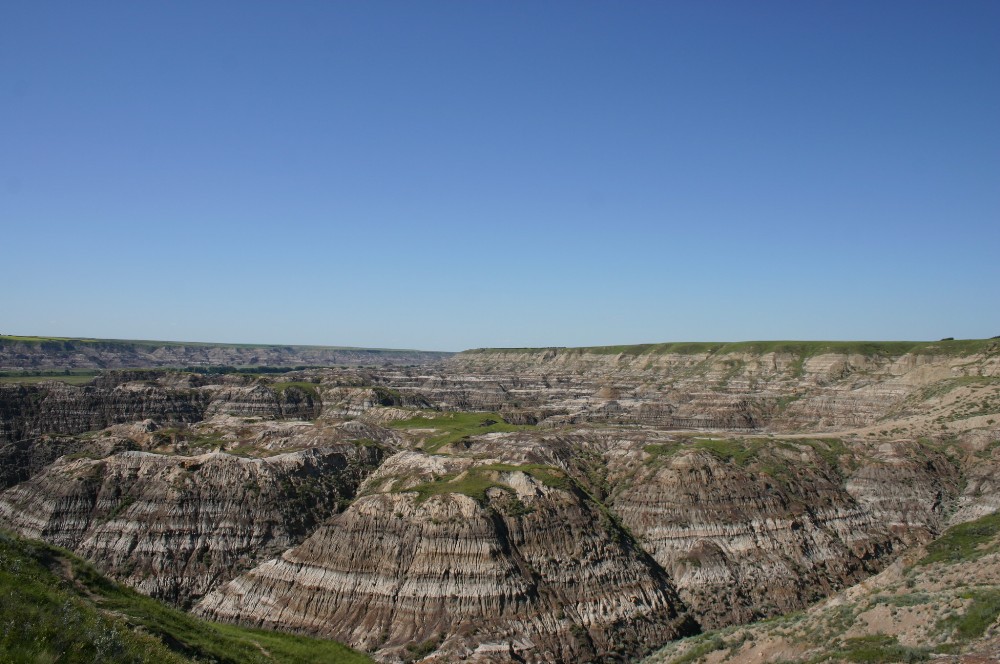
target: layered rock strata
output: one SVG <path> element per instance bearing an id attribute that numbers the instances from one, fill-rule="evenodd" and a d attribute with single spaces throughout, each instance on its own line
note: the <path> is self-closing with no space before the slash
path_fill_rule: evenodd
<path id="1" fill-rule="evenodd" d="M 774 442 L 747 460 L 722 459 L 717 448 L 684 447 L 663 459 L 656 458 L 657 446 L 651 446 L 652 455 L 608 501 L 648 551 L 672 575 L 683 597 L 707 628 L 743 623 L 795 610 L 880 570 L 896 551 L 928 540 L 943 526 L 947 509 L 958 493 L 958 472 L 941 454 L 919 450 L 897 450 L 891 460 L 880 459 L 861 450 L 847 452 L 833 464 L 823 454 L 831 451 L 818 441 L 812 445 Z M 738 459 L 748 448 L 738 446 L 733 450 Z"/>
<path id="2" fill-rule="evenodd" d="M 303 544 L 258 567 L 203 599 L 196 612 L 213 618 L 329 636 L 378 653 L 386 661 L 398 661 L 415 644 L 432 643 L 445 658 L 499 657 L 531 662 L 625 661 L 659 642 L 681 636 L 695 628 L 662 569 L 642 551 L 614 519 L 556 470 L 523 470 L 498 464 L 404 452 L 393 458 L 366 483 L 366 493 L 346 511 L 327 522 Z"/>
<path id="3" fill-rule="evenodd" d="M 54 381 L 30 385 L 0 384 L 0 443 L 18 441 L 47 434 L 72 434 L 101 429 L 113 424 L 134 422 L 150 419 L 165 423 L 194 423 L 218 413 L 250 417 L 314 419 L 322 411 L 322 399 L 317 388 L 307 384 L 271 383 L 257 382 L 246 386 L 244 377 L 222 378 L 222 384 L 203 384 L 203 380 L 178 383 L 185 375 L 165 374 L 157 380 L 118 380 L 113 376 L 101 379 L 93 386 L 73 386 Z"/>
<path id="4" fill-rule="evenodd" d="M 960 351 L 941 344 L 873 344 L 869 352 L 839 351 L 834 343 L 825 351 L 806 346 L 797 350 L 730 350 L 724 345 L 696 345 L 687 352 L 652 349 L 529 349 L 489 350 L 461 353 L 445 361 L 446 372 L 427 377 L 415 387 L 431 400 L 460 410 L 515 410 L 553 424 L 589 422 L 650 425 L 665 428 L 687 428 L 784 431 L 851 428 L 870 425 L 882 419 L 924 413 L 921 391 L 928 386 L 953 381 L 981 380 L 996 387 L 1000 375 L 1000 340 L 976 342 Z M 539 409 L 551 412 L 537 418 Z"/>
<path id="5" fill-rule="evenodd" d="M 256 562 L 297 544 L 352 497 L 358 484 L 381 459 L 381 447 L 344 445 L 332 448 L 318 448 L 261 459 L 247 459 L 217 452 L 191 457 L 167 456 L 135 451 L 122 452 L 103 459 L 62 459 L 36 476 L 0 494 L 0 523 L 25 536 L 39 538 L 72 550 L 94 561 L 102 570 L 145 593 L 184 606 Z"/>

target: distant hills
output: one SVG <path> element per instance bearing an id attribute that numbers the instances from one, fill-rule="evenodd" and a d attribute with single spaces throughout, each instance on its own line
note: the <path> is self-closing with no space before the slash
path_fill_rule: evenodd
<path id="1" fill-rule="evenodd" d="M 414 365 L 432 363 L 449 357 L 452 353 L 401 349 L 377 349 L 331 346 L 248 344 L 235 344 L 142 340 L 130 340 L 0 335 L 0 370 L 26 370 L 100 369 L 204 366 L 227 366 L 246 367 L 255 366 Z"/>

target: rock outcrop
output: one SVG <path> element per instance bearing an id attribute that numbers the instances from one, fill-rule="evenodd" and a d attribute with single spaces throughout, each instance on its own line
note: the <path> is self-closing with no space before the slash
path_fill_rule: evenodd
<path id="1" fill-rule="evenodd" d="M 608 503 L 676 582 L 681 594 L 706 628 L 737 624 L 796 610 L 882 569 L 896 552 L 926 541 L 942 528 L 946 510 L 958 493 L 958 470 L 940 453 L 900 444 L 889 459 L 880 458 L 861 444 L 845 446 L 839 441 L 792 441 L 708 441 L 648 446 L 650 457 L 613 494 Z"/>
<path id="2" fill-rule="evenodd" d="M 837 430 L 870 426 L 884 419 L 926 414 L 924 389 L 933 385 L 968 385 L 980 380 L 994 385 L 1000 377 L 1000 340 L 984 340 L 953 347 L 943 343 L 862 344 L 829 342 L 737 344 L 678 344 L 644 347 L 556 349 L 490 349 L 460 353 L 445 361 L 446 372 L 426 379 L 419 389 L 433 401 L 461 410 L 515 410 L 553 425 L 586 422 L 655 426 L 660 428 L 792 431 Z M 548 416 L 536 417 L 540 409 L 551 411 Z"/>
<path id="3" fill-rule="evenodd" d="M 363 494 L 348 510 L 330 520 L 301 545 L 243 575 L 201 601 L 196 612 L 212 618 L 328 636 L 378 653 L 385 661 L 397 660 L 416 644 L 431 643 L 444 657 L 509 656 L 530 662 L 626 661 L 654 645 L 695 630 L 667 576 L 601 506 L 591 500 L 557 469 L 527 468 L 403 451 L 366 482 Z"/>
<path id="4" fill-rule="evenodd" d="M 126 451 L 101 459 L 63 457 L 40 474 L 0 494 L 0 522 L 21 534 L 64 546 L 94 561 L 102 570 L 147 594 L 184 606 L 256 562 L 293 546 L 352 498 L 359 482 L 381 461 L 381 447 L 344 445 L 332 448 L 318 448 L 261 459 L 248 459 L 217 452 L 188 457 Z"/>
<path id="5" fill-rule="evenodd" d="M 0 385 L 0 487 L 0 525 L 71 547 L 135 587 L 217 619 L 328 636 L 374 652 L 384 662 L 408 661 L 435 652 L 428 661 L 625 662 L 694 629 L 737 625 L 797 609 L 877 573 L 901 554 L 933 539 L 948 525 L 994 512 L 1000 507 L 1000 341 L 928 344 L 693 344 L 635 348 L 502 350 L 462 353 L 434 366 L 308 369 L 275 376 L 210 376 L 180 372 L 107 372 L 83 388 L 58 384 Z"/>

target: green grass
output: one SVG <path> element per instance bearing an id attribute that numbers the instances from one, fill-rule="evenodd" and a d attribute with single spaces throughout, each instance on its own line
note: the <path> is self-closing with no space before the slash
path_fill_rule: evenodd
<path id="1" fill-rule="evenodd" d="M 707 438 L 693 438 L 690 447 L 694 449 L 698 449 L 707 451 L 720 460 L 733 463 L 738 466 L 743 467 L 748 465 L 768 443 L 767 439 L 749 439 L 743 440 Z"/>
<path id="2" fill-rule="evenodd" d="M 71 664 L 86 662 L 172 664 L 207 660 L 227 664 L 257 664 L 272 663 L 303 664 L 314 662 L 358 664 L 372 660 L 335 642 L 206 622 L 111 582 L 88 564 L 64 550 L 0 532 L 0 639 L 0 660 L 17 664 L 52 662 Z"/>
<path id="3" fill-rule="evenodd" d="M 938 628 L 951 634 L 953 639 L 960 641 L 967 641 L 981 637 L 1000 614 L 1000 591 L 988 589 L 966 591 L 960 595 L 964 599 L 972 600 L 961 615 L 949 616 L 937 624 Z"/>
<path id="4" fill-rule="evenodd" d="M 776 445 L 777 441 L 759 438 L 741 439 L 705 437 L 689 437 L 684 440 L 672 441 L 668 443 L 647 445 L 643 450 L 652 455 L 654 461 L 671 457 L 682 450 L 692 450 L 707 451 L 718 459 L 725 462 L 731 462 L 739 466 L 745 466 L 758 455 L 761 449 L 769 444 Z"/>
<path id="5" fill-rule="evenodd" d="M 989 376 L 959 376 L 938 381 L 928 386 L 921 389 L 917 394 L 915 400 L 920 401 L 925 401 L 935 397 L 940 397 L 945 395 L 957 388 L 962 387 L 985 387 L 993 385 L 1000 384 L 1000 378 Z"/>
<path id="6" fill-rule="evenodd" d="M 917 562 L 918 566 L 941 562 L 948 563 L 971 561 L 998 550 L 998 545 L 984 546 L 992 541 L 1000 532 L 1000 513 L 994 513 L 973 521 L 957 525 L 945 531 L 939 538 L 927 545 L 927 554 Z"/>
<path id="7" fill-rule="evenodd" d="M 691 664 L 711 653 L 724 649 L 727 645 L 720 636 L 714 634 L 695 637 L 691 638 L 702 641 L 676 659 L 670 660 L 670 664 Z"/>
<path id="8" fill-rule="evenodd" d="M 734 438 L 699 437 L 695 436 L 665 443 L 651 444 L 644 447 L 644 451 L 653 457 L 647 463 L 654 463 L 673 456 L 682 450 L 702 450 L 710 453 L 721 461 L 733 463 L 738 466 L 745 467 L 760 457 L 761 452 L 771 448 L 779 448 L 796 450 L 802 445 L 812 448 L 821 459 L 834 468 L 840 465 L 842 456 L 849 455 L 849 451 L 841 440 L 832 438 L 810 439 Z M 790 462 L 782 460 L 781 465 L 787 466 Z"/>
<path id="9" fill-rule="evenodd" d="M 527 474 L 548 487 L 570 490 L 575 486 L 573 480 L 560 469 L 538 464 L 488 464 L 472 467 L 462 473 L 449 474 L 428 482 L 422 483 L 399 492 L 417 492 L 417 503 L 423 502 L 433 496 L 445 494 L 463 494 L 473 498 L 483 506 L 488 502 L 487 491 L 492 488 L 497 488 L 513 494 L 513 489 L 499 480 L 499 474 L 519 471 Z"/>
<path id="10" fill-rule="evenodd" d="M 435 413 L 431 416 L 427 415 L 418 415 L 408 419 L 391 422 L 389 426 L 398 430 L 421 429 L 433 429 L 436 431 L 423 439 L 423 450 L 433 452 L 444 446 L 473 435 L 497 432 L 511 432 L 530 428 L 530 425 L 514 425 L 507 423 L 498 413 L 471 413 L 449 412 L 447 413 Z"/>
<path id="11" fill-rule="evenodd" d="M 672 441 L 668 443 L 659 443 L 646 445 L 642 450 L 651 456 L 649 463 L 654 463 L 671 458 L 684 447 L 682 442 L 676 441 Z"/>
<path id="12" fill-rule="evenodd" d="M 0 384 L 34 384 L 49 381 L 55 381 L 77 386 L 89 384 L 97 374 L 96 372 L 88 375 L 69 375 L 61 374 L 37 376 L 25 376 L 21 377 L 13 376 L 0 376 Z"/>
<path id="13" fill-rule="evenodd" d="M 882 634 L 876 634 L 848 639 L 835 655 L 848 661 L 855 662 L 873 664 L 926 661 L 929 657 L 929 649 L 907 647 L 899 644 L 896 637 Z"/>
<path id="14" fill-rule="evenodd" d="M 31 384 L 53 380 L 73 385 L 81 385 L 89 383 L 93 378 L 101 374 L 101 370 L 90 369 L 36 370 L 24 369 L 26 370 L 16 370 L 0 371 L 0 383 L 10 383 Z"/>
<path id="15" fill-rule="evenodd" d="M 434 496 L 446 494 L 462 494 L 472 498 L 482 505 L 487 503 L 487 491 L 492 488 L 498 488 L 510 492 L 510 488 L 492 478 L 488 473 L 480 472 L 475 469 L 471 469 L 463 475 L 448 475 L 433 481 L 423 483 L 406 490 L 406 492 L 417 492 L 417 502 L 421 503 Z"/>

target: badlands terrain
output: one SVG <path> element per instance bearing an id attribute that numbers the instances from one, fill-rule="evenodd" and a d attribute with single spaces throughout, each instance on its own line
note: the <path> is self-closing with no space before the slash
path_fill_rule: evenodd
<path id="1" fill-rule="evenodd" d="M 581 662 L 995 661 L 1000 640 L 1000 340 L 871 343 L 837 342 L 696 343 L 587 348 L 483 349 L 454 354 L 352 350 L 337 360 L 261 346 L 251 351 L 203 345 L 2 338 L 0 350 L 0 521 L 0 591 L 15 599 L 33 583 L 55 590 L 80 624 L 108 622 L 123 654 L 156 646 L 178 661 Z M 83 635 L 71 647 L 32 631 L 0 608 L 0 651 L 25 653 L 21 661 L 57 661 L 60 652 L 98 648 Z M 67 382 L 18 375 L 25 370 L 94 370 Z"/>

